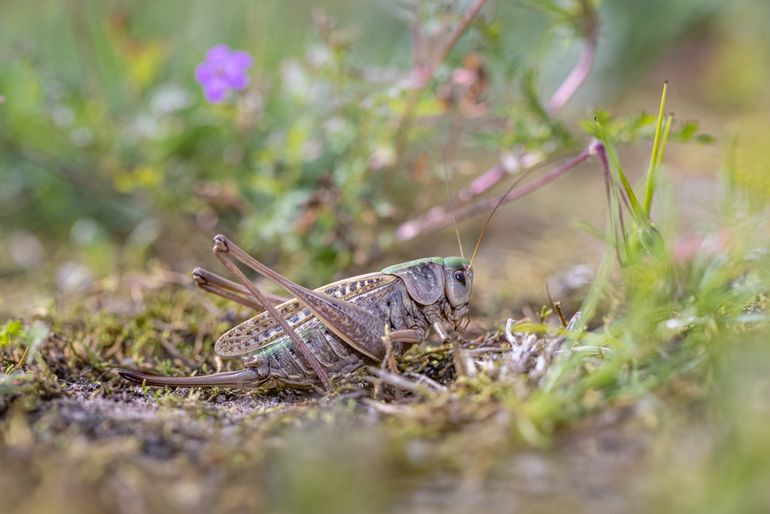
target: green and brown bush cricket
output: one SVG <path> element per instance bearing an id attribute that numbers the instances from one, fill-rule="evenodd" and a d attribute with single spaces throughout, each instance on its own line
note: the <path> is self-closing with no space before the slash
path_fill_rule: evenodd
<path id="1" fill-rule="evenodd" d="M 368 364 L 389 363 L 393 369 L 396 361 L 410 346 L 424 342 L 433 329 L 442 341 L 454 340 L 469 324 L 469 306 L 473 283 L 473 263 L 487 228 L 494 215 L 516 185 L 517 180 L 497 201 L 483 226 L 470 259 L 464 258 L 459 230 L 455 227 L 461 256 L 423 258 L 387 267 L 378 272 L 351 277 L 311 290 L 293 282 L 255 259 L 223 235 L 214 236 L 213 252 L 223 265 L 239 279 L 237 283 L 198 267 L 193 272 L 196 284 L 204 290 L 257 310 L 257 315 L 226 332 L 215 342 L 215 351 L 222 357 L 244 359 L 245 369 L 191 377 L 166 377 L 121 368 L 118 373 L 128 380 L 149 385 L 186 387 L 215 386 L 273 388 L 277 387 L 312 388 L 321 385 L 328 391 L 332 390 L 330 375 L 343 377 Z M 292 294 L 291 299 L 263 293 L 239 268 L 236 261 L 248 267 Z"/>
<path id="2" fill-rule="evenodd" d="M 120 375 L 131 381 L 159 386 L 310 387 L 320 384 L 331 391 L 331 376 L 344 376 L 361 367 L 401 356 L 409 346 L 424 342 L 433 328 L 443 341 L 464 329 L 469 321 L 469 304 L 473 281 L 472 259 L 461 257 L 438 257 L 424 258 L 387 267 L 378 272 L 348 278 L 311 290 L 295 283 L 256 260 L 223 235 L 216 235 L 213 250 L 222 264 L 240 280 L 236 283 L 198 267 L 193 273 L 196 283 L 205 290 L 253 308 L 261 312 L 222 335 L 215 344 L 215 351 L 223 357 L 244 359 L 245 369 L 192 377 L 166 377 L 130 370 L 118 370 Z M 235 265 L 238 261 L 291 293 L 295 298 L 285 299 L 265 294 Z"/>

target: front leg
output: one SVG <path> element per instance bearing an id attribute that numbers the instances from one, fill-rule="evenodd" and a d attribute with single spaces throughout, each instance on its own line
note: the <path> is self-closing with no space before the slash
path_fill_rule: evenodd
<path id="1" fill-rule="evenodd" d="M 434 304 L 423 308 L 423 313 L 429 324 L 436 332 L 442 342 L 453 340 L 457 338 L 457 334 L 453 327 L 449 331 L 446 327 L 444 321 L 445 318 L 440 314 L 441 308 L 438 304 Z"/>

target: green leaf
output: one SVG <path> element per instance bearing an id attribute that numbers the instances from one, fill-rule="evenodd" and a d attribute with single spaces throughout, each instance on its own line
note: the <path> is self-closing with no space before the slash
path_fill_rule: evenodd
<path id="1" fill-rule="evenodd" d="M 23 324 L 21 320 L 12 320 L 7 322 L 0 330 L 0 346 L 10 346 L 13 339 L 22 335 L 23 331 Z"/>
<path id="2" fill-rule="evenodd" d="M 699 126 L 698 122 L 690 121 L 685 123 L 679 131 L 679 139 L 683 141 L 688 141 L 693 138 L 697 132 Z"/>
<path id="3" fill-rule="evenodd" d="M 41 321 L 34 321 L 27 330 L 25 336 L 25 344 L 28 346 L 29 350 L 27 354 L 27 364 L 31 363 L 37 356 L 40 347 L 47 338 L 50 332 L 49 326 Z"/>

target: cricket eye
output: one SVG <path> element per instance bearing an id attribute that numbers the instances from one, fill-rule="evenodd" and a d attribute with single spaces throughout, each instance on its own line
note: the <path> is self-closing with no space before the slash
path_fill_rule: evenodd
<path id="1" fill-rule="evenodd" d="M 462 271 L 456 271 L 454 274 L 454 279 L 463 285 L 465 285 L 466 284 L 466 280 L 465 275 Z"/>

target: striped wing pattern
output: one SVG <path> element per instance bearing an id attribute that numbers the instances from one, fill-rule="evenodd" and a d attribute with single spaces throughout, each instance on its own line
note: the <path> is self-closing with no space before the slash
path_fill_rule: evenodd
<path id="1" fill-rule="evenodd" d="M 227 357 L 245 356 L 259 351 L 266 350 L 270 347 L 286 343 L 291 340 L 267 312 L 263 312 L 228 331 L 216 341 L 215 350 L 220 356 Z M 357 303 L 358 299 L 363 298 L 398 279 L 394 276 L 377 272 L 349 278 L 320 287 L 316 291 L 346 301 Z M 276 306 L 277 310 L 300 335 L 311 325 L 315 325 L 319 323 L 312 312 L 297 300 L 293 299 Z"/>

